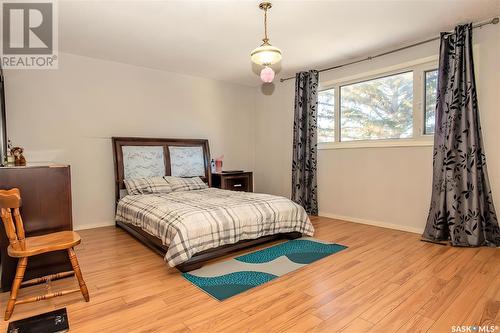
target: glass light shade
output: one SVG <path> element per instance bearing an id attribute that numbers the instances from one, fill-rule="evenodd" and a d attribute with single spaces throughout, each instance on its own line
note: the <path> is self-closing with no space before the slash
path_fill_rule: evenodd
<path id="1" fill-rule="evenodd" d="M 251 61 L 259 65 L 271 65 L 280 62 L 282 57 L 280 49 L 269 44 L 265 44 L 258 47 L 251 52 Z"/>
<path id="2" fill-rule="evenodd" d="M 272 68 L 271 68 L 267 66 L 261 70 L 260 77 L 263 82 L 267 83 L 271 83 L 273 80 L 275 76 L 275 73 Z"/>

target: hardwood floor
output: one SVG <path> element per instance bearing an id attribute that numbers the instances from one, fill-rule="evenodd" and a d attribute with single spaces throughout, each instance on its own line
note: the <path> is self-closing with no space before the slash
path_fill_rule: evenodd
<path id="1" fill-rule="evenodd" d="M 81 295 L 76 294 L 36 303 L 16 306 L 12 320 L 67 306 L 71 332 L 311 332 L 451 332 L 451 325 L 495 325 L 500 333 L 500 250 L 493 248 L 457 248 L 421 242 L 416 234 L 329 219 L 320 217 L 312 219 L 316 229 L 315 237 L 349 246 L 349 248 L 256 288 L 222 302 L 215 300 L 182 278 L 178 271 L 167 266 L 161 258 L 120 229 L 109 227 L 80 231 L 83 241 L 76 250 L 91 297 L 90 303 L 85 303 Z M 73 278 L 53 282 L 53 291 L 75 285 Z M 44 286 L 21 289 L 20 296 L 40 293 Z M 4 311 L 8 294 L 0 294 L 1 311 Z M 1 322 L 0 331 L 6 331 L 6 322 Z"/>

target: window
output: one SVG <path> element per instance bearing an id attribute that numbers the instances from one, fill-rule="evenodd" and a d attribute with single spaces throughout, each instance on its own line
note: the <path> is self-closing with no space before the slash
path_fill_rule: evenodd
<path id="1" fill-rule="evenodd" d="M 318 95 L 318 115 L 317 113 L 318 121 L 318 129 L 318 142 L 335 142 L 335 107 L 334 109 L 335 101 L 335 89 L 327 89 L 329 90 L 320 91 Z"/>
<path id="2" fill-rule="evenodd" d="M 431 146 L 433 142 L 434 124 L 437 83 L 437 56 L 424 59 L 382 70 L 325 83 L 321 82 L 318 97 L 318 149 L 369 147 L 400 146 Z"/>
<path id="3" fill-rule="evenodd" d="M 425 125 L 424 134 L 433 134 L 435 126 L 435 115 L 437 92 L 437 85 L 438 73 L 436 69 L 431 71 L 426 71 L 425 74 Z"/>
<path id="4" fill-rule="evenodd" d="M 411 138 L 413 134 L 413 72 L 406 72 L 340 87 L 341 141 Z"/>

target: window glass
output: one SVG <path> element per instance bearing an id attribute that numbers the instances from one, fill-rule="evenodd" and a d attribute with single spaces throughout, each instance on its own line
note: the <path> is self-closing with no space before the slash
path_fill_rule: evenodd
<path id="1" fill-rule="evenodd" d="M 335 89 L 329 89 L 327 90 L 323 90 L 318 93 L 318 111 L 317 115 L 318 137 L 318 142 L 335 142 Z"/>
<path id="2" fill-rule="evenodd" d="M 343 86 L 340 89 L 340 109 L 341 141 L 389 139 L 411 138 L 413 134 L 413 72 L 406 72 Z"/>
<path id="3" fill-rule="evenodd" d="M 435 115 L 437 92 L 437 88 L 438 74 L 437 70 L 425 72 L 425 117 L 424 115 L 425 123 L 424 134 L 433 134 L 435 129 Z"/>

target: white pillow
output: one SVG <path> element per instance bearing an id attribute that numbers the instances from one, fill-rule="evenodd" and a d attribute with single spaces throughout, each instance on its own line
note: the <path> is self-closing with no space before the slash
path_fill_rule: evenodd
<path id="1" fill-rule="evenodd" d="M 174 192 L 179 191 L 183 191 L 198 190 L 208 188 L 207 184 L 202 181 L 200 177 L 195 177 L 185 178 L 169 176 L 164 176 L 165 179 L 169 184 Z"/>
<path id="2" fill-rule="evenodd" d="M 169 193 L 173 191 L 169 183 L 162 177 L 149 177 L 145 178 L 139 178 L 125 179 L 124 181 L 128 194 L 132 195 L 145 194 L 152 194 Z"/>

